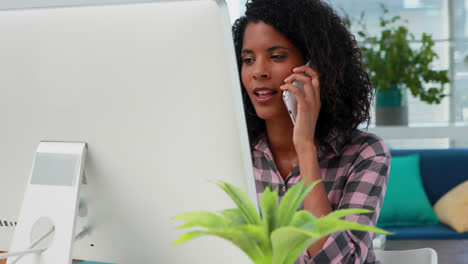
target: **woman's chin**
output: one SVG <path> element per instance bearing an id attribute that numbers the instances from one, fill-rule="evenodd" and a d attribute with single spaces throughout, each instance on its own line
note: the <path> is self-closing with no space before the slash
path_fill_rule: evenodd
<path id="1" fill-rule="evenodd" d="M 271 109 L 257 109 L 257 111 L 256 112 L 259 118 L 265 120 L 265 121 L 269 120 L 282 119 L 285 117 L 284 113 L 282 113 L 278 111 L 275 109 L 277 111 L 271 111 Z M 289 119 L 289 116 L 287 116 L 287 112 L 286 111 L 286 115 Z"/>
<path id="2" fill-rule="evenodd" d="M 262 108 L 264 109 L 258 109 L 257 107 L 256 112 L 257 116 L 262 119 L 265 120 L 271 119 L 274 115 L 271 110 L 272 109 L 268 109 Z"/>

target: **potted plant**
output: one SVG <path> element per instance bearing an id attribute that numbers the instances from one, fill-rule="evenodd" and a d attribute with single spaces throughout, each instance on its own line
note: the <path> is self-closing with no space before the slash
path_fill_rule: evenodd
<path id="1" fill-rule="evenodd" d="M 190 231 L 182 235 L 173 245 L 177 245 L 201 236 L 207 235 L 218 236 L 231 242 L 241 249 L 255 264 L 292 264 L 301 254 L 305 250 L 318 239 L 335 232 L 348 229 L 387 234 L 390 234 L 382 229 L 339 219 L 347 215 L 372 212 L 364 209 L 347 209 L 337 210 L 321 218 L 317 218 L 309 212 L 304 210 L 297 211 L 309 191 L 315 186 L 318 181 L 307 186 L 304 179 L 287 191 L 281 203 L 279 203 L 276 189 L 273 193 L 268 187 L 260 199 L 261 218 L 245 193 L 238 188 L 227 183 L 217 183 L 221 188 L 228 194 L 237 206 L 238 208 L 222 210 L 219 214 L 202 211 L 191 212 L 178 215 L 174 219 L 186 221 L 178 228 L 190 228 L 197 227 L 201 229 Z"/>
<path id="2" fill-rule="evenodd" d="M 379 19 L 380 31 L 379 35 L 371 35 L 368 31 L 364 22 L 365 14 L 361 13 L 358 23 L 360 29 L 357 33 L 362 40 L 359 45 L 362 53 L 364 67 L 366 68 L 376 89 L 376 125 L 408 125 L 407 102 L 407 89 L 422 101 L 431 104 L 439 104 L 446 95 L 444 91 L 445 84 L 450 83 L 446 69 L 439 71 L 431 69 L 431 64 L 438 56 L 434 50 L 434 42 L 429 34 L 423 33 L 420 46 L 410 45 L 415 42 L 415 36 L 407 29 L 408 20 L 402 21 L 400 15 L 387 18 L 389 10 L 381 3 L 383 14 Z M 351 23 L 350 16 L 345 13 L 345 21 L 350 27 Z"/>

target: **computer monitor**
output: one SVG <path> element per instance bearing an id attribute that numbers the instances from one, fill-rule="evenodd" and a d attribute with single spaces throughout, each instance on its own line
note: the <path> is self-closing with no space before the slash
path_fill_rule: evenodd
<path id="1" fill-rule="evenodd" d="M 175 1 L 114 5 L 29 9 L 0 11 L 0 137 L 2 141 L 0 155 L 0 219 L 13 223 L 17 220 L 36 150 L 41 141 L 86 142 L 88 148 L 85 166 L 86 184 L 81 187 L 81 197 L 87 201 L 87 217 L 78 217 L 77 232 L 86 222 L 91 228 L 89 234 L 74 243 L 73 258 L 116 263 L 246 263 L 249 259 L 230 243 L 218 238 L 201 238 L 176 247 L 169 246 L 184 232 L 174 228 L 182 223 L 170 218 L 181 213 L 196 210 L 215 211 L 234 207 L 234 203 L 212 181 L 225 181 L 243 188 L 256 204 L 256 194 L 234 49 L 227 9 L 223 1 L 197 0 L 193 1 Z M 14 226 L 0 226 L 0 250 L 9 250 Z"/>

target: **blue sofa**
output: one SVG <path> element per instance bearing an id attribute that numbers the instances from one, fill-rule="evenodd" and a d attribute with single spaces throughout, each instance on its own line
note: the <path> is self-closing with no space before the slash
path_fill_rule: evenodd
<path id="1" fill-rule="evenodd" d="M 454 148 L 450 149 L 422 149 L 400 150 L 391 150 L 392 157 L 416 154 L 420 154 L 420 168 L 423 185 L 429 200 L 432 205 L 436 204 L 437 200 L 454 187 L 468 179 L 468 148 Z M 431 225 L 404 227 L 386 227 L 385 229 L 395 234 L 386 237 L 390 240 L 411 240 L 464 239 L 468 239 L 468 232 L 460 234 L 449 227 L 440 223 L 435 225 Z"/>

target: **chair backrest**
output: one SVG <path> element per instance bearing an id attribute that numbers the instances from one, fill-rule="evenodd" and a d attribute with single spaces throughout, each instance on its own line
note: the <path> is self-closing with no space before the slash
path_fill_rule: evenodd
<path id="1" fill-rule="evenodd" d="M 435 250 L 431 248 L 419 248 L 421 249 L 401 250 L 390 251 L 378 250 L 374 250 L 378 260 L 380 260 L 382 264 L 437 264 L 437 254 Z"/>

